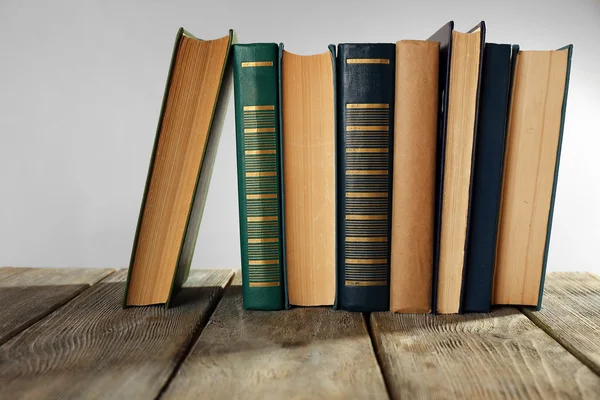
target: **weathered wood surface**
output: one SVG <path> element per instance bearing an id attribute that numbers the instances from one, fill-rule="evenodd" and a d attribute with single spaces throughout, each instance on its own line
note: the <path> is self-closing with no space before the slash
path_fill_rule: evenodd
<path id="1" fill-rule="evenodd" d="M 298 308 L 286 311 L 263 312 L 243 310 L 240 285 L 228 288 L 204 331 L 169 386 L 163 398 L 168 399 L 197 399 L 201 398 L 224 399 L 388 399 L 387 392 L 371 344 L 369 335 L 362 314 L 337 311 L 327 308 Z"/>
<path id="2" fill-rule="evenodd" d="M 75 297 L 95 283 L 112 273 L 114 269 L 42 268 L 1 268 L 0 273 L 0 344 L 4 343 L 15 335 L 54 311 Z"/>
<path id="3" fill-rule="evenodd" d="M 183 289 L 176 298 L 174 307 L 168 310 L 161 306 L 122 309 L 123 294 L 126 271 L 116 273 L 86 291 L 47 318 L 18 335 L 0 347 L 0 399 L 96 398 L 151 399 L 158 395 L 202 329 L 233 273 L 227 270 L 193 270 Z"/>
<path id="4" fill-rule="evenodd" d="M 530 309 L 522 309 L 525 314 L 568 350 L 593 370 L 600 375 L 600 278 L 590 273 L 550 273 L 546 280 L 541 311 L 534 311 Z"/>
<path id="5" fill-rule="evenodd" d="M 6 267 L 0 267 L 0 281 L 13 275 L 29 269 L 29 268 Z"/>
<path id="6" fill-rule="evenodd" d="M 600 394 L 600 378 L 515 308 L 501 308 L 490 314 L 448 315 L 443 316 L 378 313 L 371 314 L 371 321 L 375 344 L 390 393 L 394 399 L 452 399 L 456 398 L 473 399 L 597 399 Z"/>

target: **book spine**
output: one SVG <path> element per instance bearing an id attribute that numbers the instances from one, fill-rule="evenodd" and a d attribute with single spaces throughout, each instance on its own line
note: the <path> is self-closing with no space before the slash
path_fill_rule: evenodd
<path id="1" fill-rule="evenodd" d="M 436 155 L 438 100 L 439 43 L 431 41 L 401 41 L 396 44 L 396 88 L 395 99 L 393 169 L 393 204 L 390 261 L 390 310 L 395 312 L 412 313 L 429 313 L 432 308 L 432 284 L 434 257 L 434 224 L 436 189 Z"/>
<path id="2" fill-rule="evenodd" d="M 550 207 L 548 221 L 546 239 L 545 243 L 539 294 L 536 308 L 538 311 L 541 309 L 544 290 L 547 263 L 551 234 L 554 209 L 559 170 L 563 136 L 569 87 L 571 68 L 571 63 L 573 51 L 573 44 L 564 47 L 558 50 L 567 50 L 567 65 L 563 101 L 561 109 L 561 118 L 559 136 L 557 147 L 556 160 L 553 181 Z"/>
<path id="3" fill-rule="evenodd" d="M 436 192 L 434 226 L 434 263 L 432 285 L 432 313 L 437 314 L 437 299 L 440 256 L 441 226 L 443 184 L 446 140 L 448 122 L 448 113 L 450 74 L 450 63 L 452 55 L 452 33 L 454 29 L 454 20 L 449 22 L 426 40 L 440 43 L 438 94 L 439 103 L 437 131 L 438 130 L 436 153 L 436 158 L 437 162 L 436 171 Z"/>
<path id="4" fill-rule="evenodd" d="M 338 307 L 350 311 L 381 311 L 389 309 L 389 244 L 391 225 L 391 179 L 395 75 L 395 44 L 340 44 L 338 48 L 337 69 L 338 92 L 337 96 L 338 118 L 338 213 L 340 242 L 338 248 Z"/>
<path id="5" fill-rule="evenodd" d="M 263 44 L 234 45 L 233 54 L 238 184 L 243 297 L 244 308 L 259 310 L 276 310 L 284 308 L 284 289 L 282 247 L 282 217 L 281 210 L 279 112 L 278 73 L 278 48 L 276 44 Z"/>
<path id="6" fill-rule="evenodd" d="M 480 99 L 478 138 L 476 143 L 470 231 L 467 249 L 467 259 L 465 283 L 464 312 L 489 312 L 491 307 L 492 287 L 499 211 L 501 194 L 509 94 L 511 62 L 511 45 L 486 44 L 484 51 Z"/>

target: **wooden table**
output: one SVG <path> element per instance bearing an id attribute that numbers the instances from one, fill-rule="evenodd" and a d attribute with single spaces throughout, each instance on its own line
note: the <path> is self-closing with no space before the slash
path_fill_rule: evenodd
<path id="1" fill-rule="evenodd" d="M 0 399 L 84 398 L 162 399 L 282 399 L 303 398 L 376 399 L 531 398 L 542 399 L 600 399 L 600 278 L 586 273 L 558 273 L 548 274 L 542 312 L 504 307 L 487 314 L 439 316 L 383 313 L 361 314 L 321 308 L 300 308 L 278 312 L 245 311 L 242 307 L 241 288 L 232 270 L 194 270 L 172 309 L 157 306 L 121 309 L 126 272 L 106 269 L 62 269 L 0 268 Z"/>

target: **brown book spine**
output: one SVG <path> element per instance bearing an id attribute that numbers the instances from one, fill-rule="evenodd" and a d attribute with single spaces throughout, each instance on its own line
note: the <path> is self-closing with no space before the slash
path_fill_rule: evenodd
<path id="1" fill-rule="evenodd" d="M 434 215 L 438 97 L 439 42 L 425 41 L 401 41 L 396 43 L 396 72 L 393 171 L 393 191 L 392 214 L 390 306 L 391 311 L 409 313 L 426 313 L 431 312 L 434 238 Z"/>

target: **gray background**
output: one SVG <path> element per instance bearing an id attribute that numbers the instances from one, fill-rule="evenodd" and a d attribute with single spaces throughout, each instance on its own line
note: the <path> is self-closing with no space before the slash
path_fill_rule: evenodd
<path id="1" fill-rule="evenodd" d="M 600 241 L 600 171 L 598 167 L 600 127 L 600 1 L 436 1 L 272 1 L 260 0 L 232 1 L 47 1 L 0 0 L 0 265 L 75 267 L 127 267 L 175 34 L 181 25 L 200 38 L 212 39 L 226 35 L 229 28 L 236 28 L 241 42 L 284 42 L 289 51 L 306 54 L 326 51 L 328 43 L 351 42 L 394 42 L 401 39 L 425 39 L 450 19 L 455 19 L 457 30 L 466 31 L 483 19 L 487 22 L 489 42 L 520 44 L 523 49 L 554 49 L 570 43 L 575 44 L 567 116 L 548 270 L 584 270 L 600 272 L 600 267 L 593 256 Z M 231 100 L 194 258 L 193 267 L 240 267 L 233 104 Z"/>

